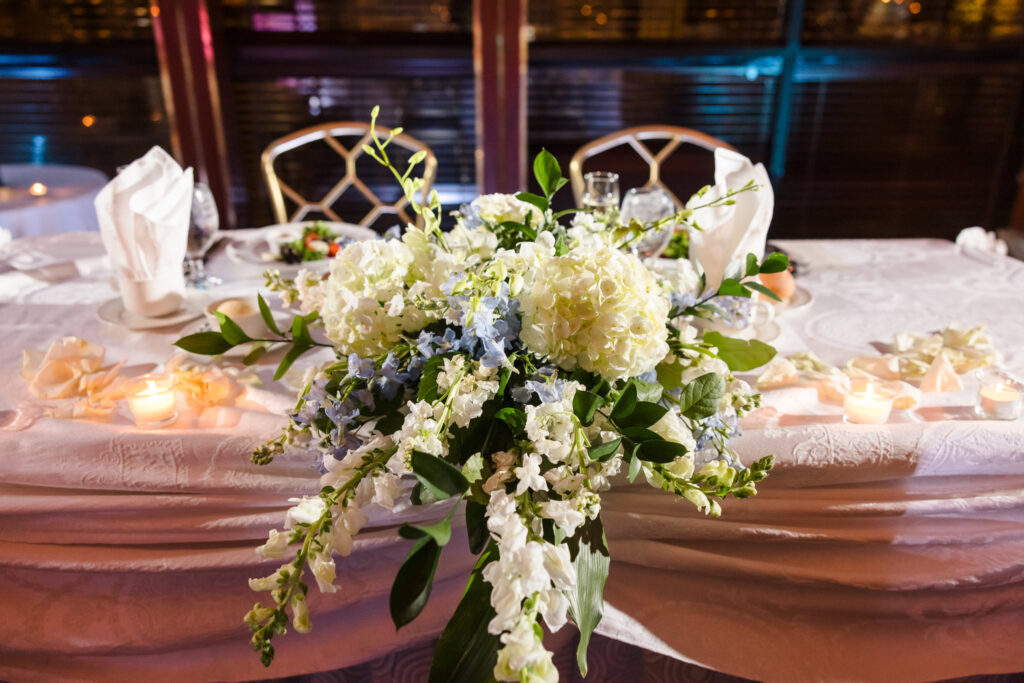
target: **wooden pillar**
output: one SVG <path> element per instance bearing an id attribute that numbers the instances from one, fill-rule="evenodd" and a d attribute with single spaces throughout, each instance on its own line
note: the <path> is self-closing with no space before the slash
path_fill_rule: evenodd
<path id="1" fill-rule="evenodd" d="M 473 0 L 474 64 L 476 107 L 476 158 L 478 190 L 482 193 L 521 191 L 526 189 L 526 100 L 527 66 L 526 20 L 527 0 Z"/>
<path id="2" fill-rule="evenodd" d="M 218 82 L 216 73 L 214 43 L 206 0 L 151 0 L 155 42 L 160 66 L 162 88 L 171 130 L 172 153 L 181 165 L 193 167 L 197 181 L 206 183 L 210 187 L 218 206 L 222 228 L 234 228 L 236 220 L 230 192 L 230 178 Z"/>

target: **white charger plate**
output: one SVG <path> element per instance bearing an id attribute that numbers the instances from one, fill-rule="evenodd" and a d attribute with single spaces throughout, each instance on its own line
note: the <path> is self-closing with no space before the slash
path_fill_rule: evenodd
<path id="1" fill-rule="evenodd" d="M 193 320 L 203 315 L 203 305 L 199 302 L 187 297 L 179 310 L 164 316 L 151 318 L 138 316 L 126 310 L 120 297 L 105 302 L 97 308 L 96 315 L 100 321 L 132 330 L 154 329 L 173 326 Z"/>
<path id="2" fill-rule="evenodd" d="M 783 302 L 772 302 L 778 313 L 796 310 L 804 308 L 810 305 L 815 300 L 810 291 L 797 284 L 791 297 L 787 300 Z"/>
<path id="3" fill-rule="evenodd" d="M 322 221 L 306 221 L 295 223 L 271 225 L 252 231 L 252 236 L 245 236 L 232 234 L 226 252 L 229 258 L 237 263 L 265 268 L 275 268 L 284 272 L 297 272 L 300 268 L 327 269 L 332 261 L 328 258 L 296 264 L 289 264 L 273 259 L 267 260 L 264 254 L 275 254 L 280 245 L 300 238 L 305 227 L 318 223 L 326 225 L 332 232 L 357 241 L 377 239 L 378 235 L 373 230 L 357 225 L 346 223 Z"/>

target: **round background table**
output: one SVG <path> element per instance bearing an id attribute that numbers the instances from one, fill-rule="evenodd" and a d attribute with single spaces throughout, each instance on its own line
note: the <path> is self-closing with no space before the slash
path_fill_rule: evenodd
<path id="1" fill-rule="evenodd" d="M 11 234 L 13 238 L 85 230 L 99 230 L 93 201 L 108 179 L 103 172 L 87 167 L 64 165 L 17 164 L 0 164 L 0 226 Z M 31 190 L 36 183 L 45 186 L 45 194 L 35 195 Z"/>

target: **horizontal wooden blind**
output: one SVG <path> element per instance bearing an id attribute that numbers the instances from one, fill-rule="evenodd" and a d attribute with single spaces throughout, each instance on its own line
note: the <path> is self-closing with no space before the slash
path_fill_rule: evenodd
<path id="1" fill-rule="evenodd" d="M 779 228 L 789 235 L 831 237 L 922 235 L 953 237 L 961 228 L 986 220 L 996 203 L 1007 203 L 1013 192 L 1021 142 L 1016 123 L 1019 118 L 1024 76 L 1009 74 L 985 74 L 954 76 L 908 75 L 892 77 L 867 80 L 821 79 L 797 84 L 786 176 L 780 203 Z"/>
<path id="2" fill-rule="evenodd" d="M 0 0 L 0 40 L 45 43 L 82 43 L 113 40 L 152 40 L 152 23 L 148 0 Z"/>
<path id="3" fill-rule="evenodd" d="M 683 2 L 676 0 L 546 0 L 529 4 L 529 17 L 536 41 L 659 41 L 770 42 L 780 40 L 785 4 L 783 0 L 698 0 Z"/>
<path id="4" fill-rule="evenodd" d="M 220 4 L 225 26 L 228 30 L 248 32 L 288 32 L 311 33 L 320 32 L 365 33 L 391 32 L 398 33 L 468 33 L 472 31 L 471 0 L 223 0 Z"/>
<path id="5" fill-rule="evenodd" d="M 884 0 L 864 3 L 860 0 L 807 0 L 803 30 L 804 40 L 811 42 L 864 42 L 895 43 L 904 42 L 921 44 L 986 43 L 993 41 L 1018 41 L 1024 38 L 1024 3 L 1014 0 Z"/>

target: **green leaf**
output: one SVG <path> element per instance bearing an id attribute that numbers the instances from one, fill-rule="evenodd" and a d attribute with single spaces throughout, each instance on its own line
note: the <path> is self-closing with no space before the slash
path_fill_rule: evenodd
<path id="1" fill-rule="evenodd" d="M 765 296 L 766 296 L 773 300 L 781 302 L 782 300 L 777 294 L 763 285 L 757 282 L 750 281 L 744 283 L 745 286 L 758 292 Z"/>
<path id="2" fill-rule="evenodd" d="M 548 199 L 529 192 L 522 192 L 516 195 L 516 198 L 522 201 L 526 202 L 535 206 L 543 212 L 549 208 L 550 204 Z"/>
<path id="3" fill-rule="evenodd" d="M 521 432 L 525 427 L 527 416 L 522 410 L 512 407 L 504 407 L 496 412 L 494 417 L 504 422 L 516 433 Z"/>
<path id="4" fill-rule="evenodd" d="M 433 579 L 441 552 L 441 548 L 431 537 L 425 536 L 416 542 L 397 574 L 390 593 L 390 611 L 396 630 L 409 623 L 417 617 L 426 605 L 430 595 Z"/>
<path id="5" fill-rule="evenodd" d="M 591 392 L 583 390 L 577 390 L 573 399 L 573 412 L 583 426 L 589 426 L 593 421 L 596 410 L 604 403 L 604 399 L 597 395 Z"/>
<path id="6" fill-rule="evenodd" d="M 208 331 L 188 335 L 174 342 L 174 345 L 188 352 L 200 355 L 219 355 L 231 349 L 234 345 L 226 340 L 220 332 Z"/>
<path id="7" fill-rule="evenodd" d="M 724 382 L 720 376 L 714 373 L 707 373 L 698 377 L 683 387 L 681 392 L 679 406 L 682 413 L 692 419 L 699 419 L 713 415 L 717 411 L 719 402 L 724 393 Z"/>
<path id="8" fill-rule="evenodd" d="M 268 345 L 261 343 L 255 343 L 243 359 L 242 361 L 244 365 L 249 366 L 254 364 L 260 360 L 266 353 L 268 349 Z"/>
<path id="9" fill-rule="evenodd" d="M 621 443 L 621 438 L 617 438 L 611 441 L 592 446 L 588 449 L 588 453 L 590 460 L 604 462 L 611 459 L 617 452 Z"/>
<path id="10" fill-rule="evenodd" d="M 677 457 L 684 455 L 688 452 L 687 448 L 682 444 L 665 440 L 650 440 L 640 443 L 637 452 L 637 456 L 640 460 L 658 463 L 668 463 L 673 461 Z"/>
<path id="11" fill-rule="evenodd" d="M 461 683 L 467 681 L 493 681 L 493 671 L 497 658 L 497 652 L 501 645 L 499 638 L 488 633 L 487 624 L 496 615 L 490 603 L 491 587 L 482 577 L 484 567 L 499 556 L 493 541 L 478 561 L 471 574 L 462 598 L 441 635 L 435 648 L 428 683 Z"/>
<path id="12" fill-rule="evenodd" d="M 637 389 L 634 383 L 630 383 L 619 397 L 614 406 L 611 413 L 611 420 L 617 422 L 629 416 L 634 410 L 638 401 L 637 394 Z"/>
<path id="13" fill-rule="evenodd" d="M 429 454 L 413 450 L 411 461 L 412 469 L 417 478 L 432 495 L 439 499 L 444 499 L 454 495 L 462 495 L 469 487 L 468 482 L 459 470 L 445 460 Z"/>
<path id="14" fill-rule="evenodd" d="M 786 255 L 778 252 L 774 252 L 765 257 L 760 266 L 760 272 L 768 274 L 781 272 L 789 268 L 789 260 Z"/>
<path id="15" fill-rule="evenodd" d="M 580 632 L 580 639 L 577 651 L 577 661 L 581 675 L 586 676 L 587 670 L 587 651 L 590 639 L 602 617 L 603 601 L 603 591 L 609 572 L 610 556 L 600 516 L 587 521 L 568 542 L 577 574 L 577 586 L 575 591 L 567 593 L 570 609 L 570 613 Z"/>
<path id="16" fill-rule="evenodd" d="M 260 293 L 258 295 L 258 304 L 261 316 L 268 329 L 278 336 L 283 336 L 272 314 L 269 306 Z"/>
<path id="17" fill-rule="evenodd" d="M 251 338 L 230 318 L 223 313 L 218 311 L 213 312 L 218 321 L 221 334 L 225 340 L 235 346 L 251 341 Z"/>
<path id="18" fill-rule="evenodd" d="M 484 547 L 490 537 L 486 524 L 486 505 L 470 500 L 466 504 L 465 511 L 467 532 L 470 551 L 475 554 L 480 552 Z"/>
<path id="19" fill-rule="evenodd" d="M 743 372 L 755 369 L 769 362 L 777 353 L 775 348 L 770 345 L 755 339 L 748 341 L 726 337 L 717 332 L 709 332 L 704 335 L 704 341 L 718 349 L 717 355 L 732 371 Z"/>
<path id="20" fill-rule="evenodd" d="M 417 390 L 417 397 L 419 401 L 424 401 L 433 402 L 439 400 L 440 396 L 437 384 L 437 376 L 442 369 L 445 359 L 451 357 L 452 354 L 440 354 L 431 357 L 424 364 Z"/>
<path id="21" fill-rule="evenodd" d="M 463 475 L 471 485 L 476 482 L 482 479 L 485 466 L 482 454 L 478 452 L 466 459 L 462 466 L 461 471 Z"/>
<path id="22" fill-rule="evenodd" d="M 663 440 L 662 436 L 648 429 L 640 427 L 625 427 L 618 430 L 622 436 L 638 444 L 646 441 L 655 440 Z"/>
<path id="23" fill-rule="evenodd" d="M 541 189 L 548 198 L 561 186 L 557 183 L 561 176 L 561 171 L 558 163 L 554 156 L 545 149 L 542 150 L 534 160 L 533 169 L 535 177 Z"/>
<path id="24" fill-rule="evenodd" d="M 392 434 L 400 428 L 404 422 L 405 416 L 396 411 L 388 414 L 381 418 L 376 424 L 375 428 L 383 434 L 388 435 Z"/>
<path id="25" fill-rule="evenodd" d="M 624 427 L 648 427 L 658 422 L 668 411 L 666 408 L 656 403 L 644 401 L 638 401 L 634 410 L 629 416 L 618 421 L 617 423 Z"/>
<path id="26" fill-rule="evenodd" d="M 452 506 L 448 513 L 443 519 L 436 523 L 428 526 L 404 524 L 399 529 L 399 535 L 410 540 L 418 540 L 424 538 L 430 538 L 439 546 L 445 546 L 450 541 L 451 535 L 451 519 L 455 511 L 459 507 L 457 504 Z"/>
<path id="27" fill-rule="evenodd" d="M 660 400 L 663 392 L 663 387 L 658 382 L 648 382 L 637 379 L 633 379 L 633 383 L 636 387 L 638 400 L 643 401 L 656 402 Z"/>
<path id="28" fill-rule="evenodd" d="M 307 342 L 302 343 L 294 341 L 292 346 L 288 351 L 280 363 L 274 375 L 274 381 L 281 379 L 297 358 L 313 347 Z"/>
<path id="29" fill-rule="evenodd" d="M 312 346 L 312 340 L 307 327 L 308 322 L 306 316 L 297 316 L 293 319 L 292 330 L 291 328 L 293 344 L 303 344 L 307 346 Z"/>
<path id="30" fill-rule="evenodd" d="M 758 274 L 760 271 L 757 261 L 756 254 L 748 253 L 746 257 L 745 277 L 750 277 Z"/>
<path id="31" fill-rule="evenodd" d="M 749 298 L 751 293 L 738 281 L 734 279 L 728 278 L 723 280 L 719 287 L 717 294 L 719 296 L 735 296 Z"/>

